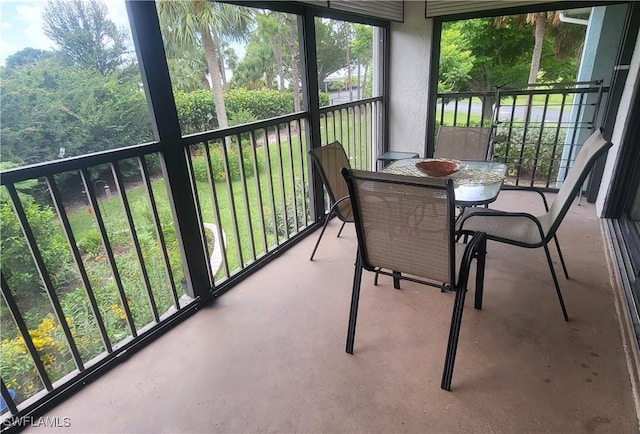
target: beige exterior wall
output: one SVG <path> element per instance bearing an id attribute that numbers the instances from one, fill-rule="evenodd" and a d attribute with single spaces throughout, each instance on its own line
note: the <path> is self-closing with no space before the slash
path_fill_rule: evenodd
<path id="1" fill-rule="evenodd" d="M 393 151 L 413 151 L 418 152 L 422 158 L 425 152 L 425 136 L 427 121 L 427 102 L 429 83 L 429 76 L 431 45 L 431 34 L 434 20 L 425 18 L 425 2 L 413 2 L 409 1 L 405 3 L 405 23 L 392 23 L 390 41 L 391 45 L 390 74 L 389 123 L 389 149 Z"/>

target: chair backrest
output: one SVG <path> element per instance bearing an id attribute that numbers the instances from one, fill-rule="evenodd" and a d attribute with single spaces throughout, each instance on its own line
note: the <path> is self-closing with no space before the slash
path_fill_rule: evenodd
<path id="1" fill-rule="evenodd" d="M 350 162 L 340 142 L 336 141 L 321 147 L 312 149 L 309 153 L 319 173 L 331 201 L 332 206 L 341 199 L 349 195 L 348 187 L 340 171 L 343 167 L 350 168 Z M 343 221 L 352 219 L 352 212 L 350 200 L 344 200 L 337 205 L 335 210 L 338 217 Z"/>
<path id="2" fill-rule="evenodd" d="M 549 229 L 545 235 L 547 239 L 551 238 L 557 229 L 572 203 L 572 202 L 579 193 L 582 186 L 589 173 L 597 161 L 613 145 L 602 136 L 602 129 L 598 129 L 584 142 L 576 158 L 572 167 L 568 170 L 568 174 L 544 218 Z"/>
<path id="3" fill-rule="evenodd" d="M 349 188 L 358 242 L 358 248 L 363 261 L 364 268 L 371 271 L 379 267 L 385 269 L 413 275 L 451 285 L 455 285 L 455 256 L 454 225 L 455 211 L 453 181 L 449 179 L 421 177 L 411 177 L 378 172 L 373 172 L 344 169 L 342 171 Z"/>
<path id="4" fill-rule="evenodd" d="M 483 161 L 487 159 L 492 127 L 469 127 L 447 126 L 441 126 L 439 129 L 434 156 L 436 158 L 450 158 L 462 160 L 474 160 Z"/>

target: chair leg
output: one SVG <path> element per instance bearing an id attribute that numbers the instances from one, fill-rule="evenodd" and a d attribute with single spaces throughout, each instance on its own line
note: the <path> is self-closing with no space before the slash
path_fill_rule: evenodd
<path id="1" fill-rule="evenodd" d="M 310 258 L 311 262 L 313 260 L 314 256 L 325 231 L 329 221 L 332 217 L 333 209 L 326 218 L 325 223 L 324 221 L 323 227 L 319 236 L 316 243 Z"/>
<path id="2" fill-rule="evenodd" d="M 467 289 L 463 287 L 457 289 L 454 305 L 450 330 L 444 368 L 441 385 L 442 389 L 449 391 L 451 390 L 451 384 L 455 360 L 464 304 L 465 297 Z"/>
<path id="3" fill-rule="evenodd" d="M 485 238 L 478 248 L 476 255 L 476 274 L 475 295 L 475 299 L 474 308 L 480 310 L 482 309 L 483 292 L 484 280 L 484 276 L 486 257 L 486 240 Z"/>
<path id="4" fill-rule="evenodd" d="M 567 269 L 565 263 L 560 247 L 559 242 L 556 235 L 554 235 L 554 239 L 558 253 L 561 263 L 566 279 L 569 279 L 569 277 Z"/>
<path id="5" fill-rule="evenodd" d="M 550 253 L 547 245 L 545 243 L 544 248 L 545 252 L 554 283 L 557 294 L 562 310 L 565 321 L 568 321 L 568 317 L 563 299 L 555 271 L 552 261 Z"/>
<path id="6" fill-rule="evenodd" d="M 346 353 L 353 354 L 355 335 L 356 323 L 359 299 L 363 268 L 362 263 L 362 259 L 358 251 L 355 267 L 353 286 L 349 320 L 346 347 Z"/>
<path id="7" fill-rule="evenodd" d="M 394 271 L 392 272 L 393 276 L 393 284 L 395 289 L 401 289 L 400 286 L 400 279 L 401 273 L 396 271 Z"/>
<path id="8" fill-rule="evenodd" d="M 337 235 L 337 237 L 341 237 L 340 236 L 344 227 L 346 223 L 347 222 L 343 221 L 340 229 Z"/>

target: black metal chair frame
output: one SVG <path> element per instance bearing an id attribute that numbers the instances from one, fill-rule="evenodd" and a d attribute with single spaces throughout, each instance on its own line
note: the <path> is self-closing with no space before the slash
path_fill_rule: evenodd
<path id="1" fill-rule="evenodd" d="M 343 222 L 338 232 L 337 237 L 341 237 L 340 236 L 344 227 L 347 222 L 353 223 L 353 217 L 343 214 L 340 209 L 339 205 L 346 201 L 350 200 L 348 195 L 336 199 L 336 197 L 322 162 L 318 159 L 317 152 L 329 152 L 331 151 L 340 152 L 347 165 L 349 160 L 341 144 L 337 140 L 320 148 L 312 149 L 309 154 L 314 164 L 317 169 L 323 184 L 329 196 L 331 207 L 326 217 L 320 234 L 317 240 L 309 260 L 313 260 L 318 247 L 328 224 L 334 214 Z M 339 172 L 342 167 L 336 167 L 336 172 L 339 176 Z"/>
<path id="2" fill-rule="evenodd" d="M 456 292 L 454 303 L 441 385 L 442 389 L 450 391 L 466 293 L 472 259 L 476 259 L 476 274 L 474 307 L 478 310 L 482 309 L 482 304 L 486 250 L 486 239 L 483 233 L 475 233 L 467 244 L 464 251 L 458 275 L 456 280 L 455 243 L 455 210 L 453 183 L 451 179 L 444 181 L 440 186 L 417 183 L 409 178 L 405 181 L 384 179 L 392 175 L 380 173 L 356 171 L 344 167 L 342 171 L 348 186 L 351 198 L 356 232 L 358 240 L 358 247 L 352 291 L 346 346 L 346 353 L 353 354 L 354 349 L 356 325 L 363 269 L 371 272 L 388 275 L 396 279 L 402 279 Z M 449 262 L 450 285 L 409 277 L 397 271 L 387 271 L 369 261 L 365 245 L 365 230 L 363 226 L 359 201 L 356 193 L 353 179 L 358 179 L 376 182 L 389 182 L 398 184 L 415 185 L 426 188 L 438 188 L 446 191 L 449 209 L 449 226 L 451 233 L 449 239 L 451 256 Z"/>
<path id="3" fill-rule="evenodd" d="M 526 248 L 536 248 L 543 247 L 555 288 L 565 321 L 568 321 L 568 316 L 563 298 L 548 246 L 549 242 L 553 239 L 557 249 L 559 258 L 566 278 L 569 279 L 568 272 L 556 233 L 561 223 L 586 179 L 591 170 L 601 156 L 605 154 L 612 145 L 610 141 L 605 140 L 602 136 L 602 128 L 591 135 L 594 139 L 600 141 L 601 146 L 585 163 L 581 173 L 571 190 L 546 234 L 545 233 L 539 218 L 528 213 L 522 212 L 512 212 L 489 209 L 480 209 L 461 216 L 458 222 L 458 236 L 471 234 L 475 232 L 464 229 L 464 223 L 474 216 L 505 218 L 518 218 L 523 217 L 532 221 L 538 229 L 541 241 L 536 243 L 525 243 L 487 233 L 486 236 L 487 240 L 495 241 Z M 543 190 L 539 188 L 503 185 L 502 190 L 518 190 L 534 192 L 539 194 L 544 202 L 545 213 L 549 213 L 549 206 Z"/>

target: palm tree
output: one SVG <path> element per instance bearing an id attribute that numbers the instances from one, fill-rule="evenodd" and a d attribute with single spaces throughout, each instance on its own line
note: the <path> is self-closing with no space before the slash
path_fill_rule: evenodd
<path id="1" fill-rule="evenodd" d="M 189 47 L 198 46 L 204 50 L 207 66 L 211 79 L 211 86 L 214 97 L 215 109 L 219 128 L 228 128 L 228 121 L 224 99 L 222 75 L 219 56 L 223 40 L 245 40 L 247 31 L 253 21 L 253 14 L 250 9 L 218 2 L 210 2 L 206 0 L 161 0 L 158 4 L 158 14 L 164 30 L 168 51 L 174 50 L 179 51 L 180 47 Z"/>

